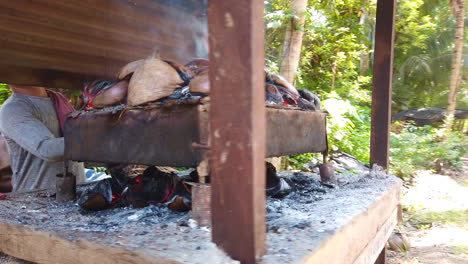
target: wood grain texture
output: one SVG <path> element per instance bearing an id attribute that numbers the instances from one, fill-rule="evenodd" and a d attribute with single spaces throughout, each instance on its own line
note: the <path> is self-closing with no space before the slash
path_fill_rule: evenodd
<path id="1" fill-rule="evenodd" d="M 209 1 L 208 15 L 210 23 L 209 33 L 210 39 L 210 69 L 211 103 L 210 121 L 211 159 L 210 167 L 212 178 L 212 231 L 213 241 L 227 252 L 231 257 L 244 263 L 256 263 L 256 258 L 265 253 L 265 168 L 264 164 L 266 135 L 264 76 L 264 42 L 263 1 L 231 0 L 229 1 Z"/>
<path id="2" fill-rule="evenodd" d="M 54 71 L 64 74 L 64 78 L 72 81 L 61 82 L 62 88 L 77 88 L 73 76 L 77 74 L 78 78 L 92 79 L 96 76 L 103 78 L 114 78 L 120 68 L 129 62 L 147 57 L 156 51 L 162 58 L 173 60 L 184 63 L 197 56 L 197 47 L 204 37 L 203 33 L 206 29 L 206 20 L 195 15 L 196 10 L 188 11 L 179 7 L 169 5 L 167 1 L 133 0 L 75 0 L 61 1 L 39 0 L 0 1 L 0 66 L 4 68 L 14 67 L 16 74 L 8 74 L 0 73 L 0 82 L 45 86 L 57 83 L 50 81 L 55 75 L 49 76 L 43 72 Z M 37 79 L 38 71 L 42 71 L 42 77 Z M 199 9 L 207 8 L 200 3 Z"/>
<path id="3" fill-rule="evenodd" d="M 324 263 L 331 264 L 354 263 L 358 264 L 367 263 L 372 263 L 376 260 L 397 222 L 397 208 L 399 201 L 401 185 L 397 184 L 390 189 L 377 201 L 364 212 L 353 219 L 351 223 L 347 225 L 336 233 L 312 254 L 304 259 L 302 263 L 307 264 L 320 264 Z"/>
<path id="4" fill-rule="evenodd" d="M 179 263 L 179 262 L 166 259 L 165 258 L 145 255 L 137 252 L 119 248 L 100 245 L 85 240 L 71 241 L 63 239 L 53 234 L 39 231 L 26 227 L 0 222 L 0 251 L 6 254 L 18 258 L 37 263 L 61 263 L 74 264 L 97 263 L 103 264 L 130 263 L 146 264 Z"/>
<path id="5" fill-rule="evenodd" d="M 392 92 L 393 58 L 394 47 L 396 0 L 378 0 L 377 3 L 374 63 L 372 102 L 371 125 L 370 160 L 371 165 L 376 164 L 387 169 L 389 161 L 389 137 L 391 116 Z"/>

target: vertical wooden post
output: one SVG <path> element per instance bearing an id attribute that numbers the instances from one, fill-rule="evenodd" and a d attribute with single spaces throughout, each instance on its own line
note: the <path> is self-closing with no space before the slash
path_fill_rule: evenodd
<path id="1" fill-rule="evenodd" d="M 266 133 L 265 129 L 264 58 L 264 24 L 263 17 L 264 5 L 263 1 L 240 0 L 224 0 L 222 1 L 209 1 L 208 18 L 209 24 L 211 101 L 210 112 L 210 127 L 211 153 L 210 166 L 212 189 L 212 230 L 213 240 L 231 256 L 242 263 L 255 263 L 256 258 L 264 254 L 265 248 L 265 141 Z"/>
<path id="2" fill-rule="evenodd" d="M 391 101 L 392 85 L 393 63 L 393 58 L 395 27 L 395 18 L 396 0 L 378 0 L 377 5 L 374 63 L 372 106 L 371 127 L 371 139 L 370 160 L 371 164 L 377 164 L 386 169 L 388 168 L 389 140 L 389 133 L 391 117 Z"/>

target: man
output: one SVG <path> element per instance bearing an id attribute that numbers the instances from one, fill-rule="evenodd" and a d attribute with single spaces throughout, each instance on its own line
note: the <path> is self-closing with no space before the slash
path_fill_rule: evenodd
<path id="1" fill-rule="evenodd" d="M 60 111 L 60 104 L 58 108 L 56 102 L 57 94 L 47 90 L 43 87 L 33 87 L 29 86 L 9 85 L 13 92 L 12 96 L 8 98 L 0 109 L 0 131 L 5 137 L 9 150 L 13 175 L 12 180 L 13 192 L 26 191 L 30 191 L 40 189 L 55 189 L 55 183 L 56 175 L 63 172 L 64 166 L 63 162 L 64 152 L 64 138 L 62 137 L 61 124 L 64 115 Z M 71 162 L 69 170 L 77 177 L 77 182 L 84 182 L 84 169 L 81 163 Z M 65 99 L 58 103 L 69 103 Z"/>

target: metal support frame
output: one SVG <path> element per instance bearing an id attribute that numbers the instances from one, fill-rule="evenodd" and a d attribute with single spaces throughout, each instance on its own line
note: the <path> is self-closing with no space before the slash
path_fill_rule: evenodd
<path id="1" fill-rule="evenodd" d="M 264 26 L 263 17 L 264 5 L 263 1 L 239 0 L 235 1 L 209 1 L 208 11 L 210 47 L 210 60 L 211 104 L 210 119 L 211 156 L 210 165 L 212 188 L 212 240 L 225 250 L 231 257 L 244 263 L 256 263 L 256 259 L 265 253 L 265 169 L 264 165 L 266 132 L 264 81 Z"/>
<path id="2" fill-rule="evenodd" d="M 371 164 L 378 164 L 384 168 L 388 168 L 389 141 L 389 135 L 391 116 L 391 103 L 393 64 L 394 36 L 395 34 L 395 20 L 396 0 L 378 0 L 377 5 L 375 37 L 374 71 L 373 78 L 372 110 L 371 121 L 371 133 L 370 160 Z"/>

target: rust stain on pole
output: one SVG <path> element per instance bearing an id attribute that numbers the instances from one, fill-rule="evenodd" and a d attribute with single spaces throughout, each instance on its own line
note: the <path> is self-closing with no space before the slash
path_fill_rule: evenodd
<path id="1" fill-rule="evenodd" d="M 395 14 L 396 0 L 378 0 L 377 4 L 376 25 L 375 45 L 374 66 L 371 126 L 371 139 L 370 160 L 371 164 L 377 164 L 388 169 L 389 143 L 389 134 L 391 115 L 391 101 L 392 85 L 393 63 L 394 38 L 395 32 L 394 28 L 395 24 Z"/>
<path id="2" fill-rule="evenodd" d="M 266 132 L 264 93 L 264 26 L 263 17 L 264 1 L 236 0 L 210 1 L 208 13 L 210 40 L 210 79 L 211 83 L 210 136 L 211 158 L 210 163 L 212 186 L 212 212 L 213 240 L 231 256 L 242 263 L 255 263 L 257 258 L 265 253 L 265 169 L 264 165 Z"/>

